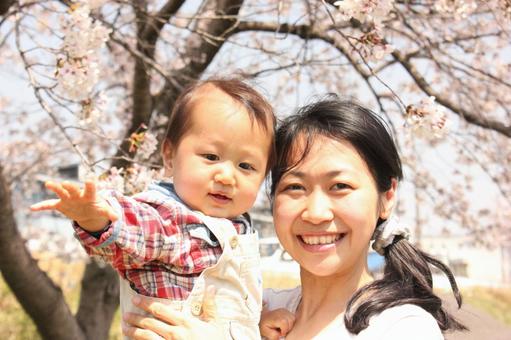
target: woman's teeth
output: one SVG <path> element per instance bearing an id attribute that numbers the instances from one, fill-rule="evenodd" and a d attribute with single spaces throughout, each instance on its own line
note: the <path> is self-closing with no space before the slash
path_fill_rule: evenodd
<path id="1" fill-rule="evenodd" d="M 343 234 L 336 234 L 334 235 L 311 236 L 301 236 L 302 241 L 307 244 L 311 245 L 322 244 L 329 244 L 333 243 L 341 238 Z"/>

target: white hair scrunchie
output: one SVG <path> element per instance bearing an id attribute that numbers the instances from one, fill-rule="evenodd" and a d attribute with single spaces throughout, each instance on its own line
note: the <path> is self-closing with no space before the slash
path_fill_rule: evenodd
<path id="1" fill-rule="evenodd" d="M 398 218 L 394 217 L 390 217 L 379 225 L 375 230 L 373 234 L 372 240 L 374 240 L 372 247 L 377 253 L 383 256 L 385 253 L 383 249 L 392 244 L 396 236 L 401 236 L 408 240 L 410 235 L 410 231 L 409 228 L 400 224 Z"/>

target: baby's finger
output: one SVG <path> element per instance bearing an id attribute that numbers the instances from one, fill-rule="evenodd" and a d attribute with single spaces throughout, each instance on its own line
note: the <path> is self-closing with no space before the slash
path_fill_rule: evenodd
<path id="1" fill-rule="evenodd" d="M 261 331 L 261 336 L 262 336 L 269 340 L 278 340 L 281 336 L 280 332 L 276 329 L 271 328 L 267 326 L 262 326 Z"/>
<path id="2" fill-rule="evenodd" d="M 63 188 L 61 184 L 49 181 L 48 180 L 45 184 L 45 187 L 49 190 L 54 192 L 60 199 L 64 200 L 68 200 L 70 197 L 70 196 L 66 189 Z"/>
<path id="3" fill-rule="evenodd" d="M 295 315 L 293 314 L 289 314 L 284 317 L 285 322 L 283 323 L 283 327 L 281 327 L 281 335 L 284 336 L 293 328 L 295 320 Z"/>
<path id="4" fill-rule="evenodd" d="M 290 331 L 291 327 L 288 319 L 284 318 L 286 319 L 283 319 L 280 325 L 281 336 L 284 336 Z"/>
<path id="5" fill-rule="evenodd" d="M 50 199 L 52 200 L 47 200 L 36 203 L 30 206 L 30 210 L 35 211 L 50 210 L 54 210 L 56 209 L 56 205 L 60 202 L 60 199 Z"/>
<path id="6" fill-rule="evenodd" d="M 86 181 L 83 195 L 84 196 L 82 197 L 88 201 L 92 201 L 96 200 L 96 187 L 95 182 L 91 181 Z"/>
<path id="7" fill-rule="evenodd" d="M 79 187 L 75 184 L 68 182 L 64 182 L 63 181 L 62 186 L 68 193 L 71 199 L 78 199 L 81 195 L 81 191 Z"/>

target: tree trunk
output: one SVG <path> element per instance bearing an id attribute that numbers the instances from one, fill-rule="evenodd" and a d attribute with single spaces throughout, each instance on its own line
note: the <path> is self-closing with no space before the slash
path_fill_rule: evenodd
<path id="1" fill-rule="evenodd" d="M 25 247 L 24 241 L 18 231 L 15 220 L 11 199 L 10 189 L 4 176 L 4 169 L 0 162 L 0 270 L 4 279 L 23 308 L 32 319 L 43 338 L 55 340 L 63 339 L 86 339 L 78 323 L 70 311 L 61 291 L 38 266 Z"/>
<path id="2" fill-rule="evenodd" d="M 15 2 L 15 0 L 1 0 L 0 3 L 0 16 L 2 16 L 7 13 L 10 8 Z"/>
<path id="3" fill-rule="evenodd" d="M 79 309 L 76 316 L 77 321 L 84 331 L 86 339 L 107 339 L 114 314 L 119 304 L 119 276 L 109 264 L 99 264 L 95 261 L 91 261 L 87 266 L 82 281 L 82 287 L 80 299 Z"/>

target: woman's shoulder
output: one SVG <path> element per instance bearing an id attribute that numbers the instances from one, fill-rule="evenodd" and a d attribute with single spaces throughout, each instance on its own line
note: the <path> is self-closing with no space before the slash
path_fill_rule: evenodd
<path id="1" fill-rule="evenodd" d="M 414 304 L 404 304 L 395 306 L 388 308 L 378 315 L 379 316 L 392 319 L 394 318 L 411 317 L 419 317 L 434 320 L 433 316 L 428 312 L 424 309 Z"/>
<path id="2" fill-rule="evenodd" d="M 428 312 L 419 306 L 412 304 L 405 304 L 389 308 L 377 315 L 371 317 L 368 328 L 366 329 L 367 333 L 378 334 L 378 339 L 389 339 L 398 340 L 402 339 L 433 340 L 443 340 L 444 338 L 435 318 Z"/>
<path id="3" fill-rule="evenodd" d="M 271 310 L 281 308 L 285 308 L 292 312 L 294 312 L 301 298 L 301 287 L 297 285 L 297 287 L 289 289 L 276 289 L 270 288 L 264 289 L 263 294 L 263 303 L 265 308 Z"/>

